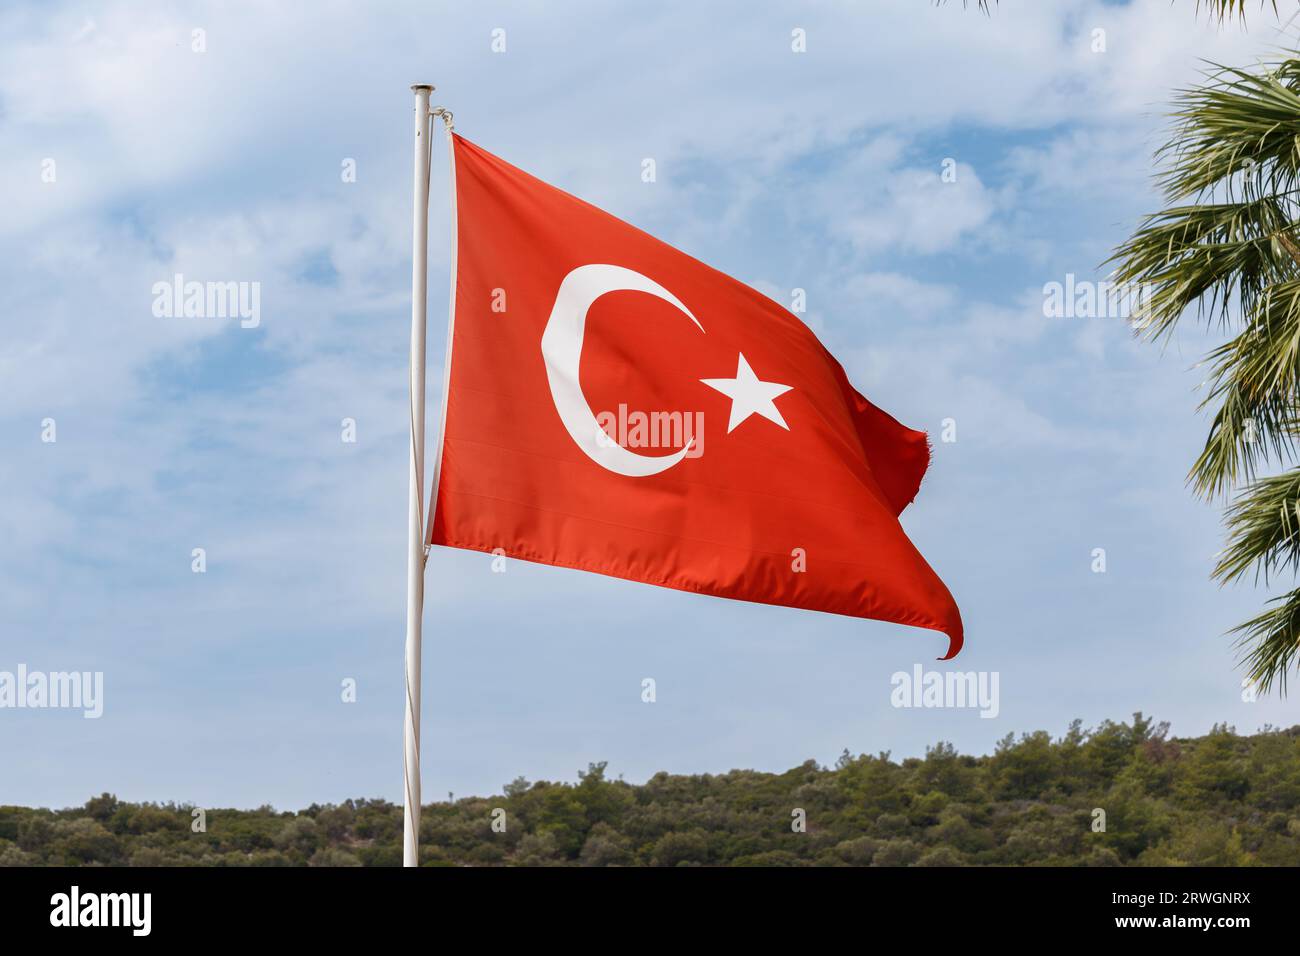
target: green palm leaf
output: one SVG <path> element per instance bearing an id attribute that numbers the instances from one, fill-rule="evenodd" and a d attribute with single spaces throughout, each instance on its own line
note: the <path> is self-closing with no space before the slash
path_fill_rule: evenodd
<path id="1" fill-rule="evenodd" d="M 1222 21 L 1237 16 L 1244 20 L 1246 12 L 1246 0 L 1197 0 L 1195 10 L 1199 13 L 1203 6 L 1212 17 Z M 990 0 L 976 0 L 977 7 L 987 14 L 990 9 Z M 1271 7 L 1276 14 L 1277 6 L 1276 0 L 1261 0 L 1261 9 Z M 935 0 L 936 5 L 944 5 L 948 0 Z M 969 6 L 969 0 L 962 0 L 963 6 Z"/>
<path id="2" fill-rule="evenodd" d="M 1162 169 L 1159 180 L 1169 206 L 1147 218 L 1111 258 L 1115 282 L 1141 288 L 1135 324 L 1147 339 L 1166 339 L 1182 322 L 1191 321 L 1232 337 L 1208 355 L 1203 408 L 1213 415 L 1205 446 L 1191 468 L 1188 480 L 1197 493 L 1209 498 L 1241 489 L 1225 516 L 1229 543 L 1213 573 L 1222 582 L 1236 581 L 1253 569 L 1258 578 L 1300 571 L 1300 469 L 1296 469 L 1296 440 L 1300 430 L 1300 130 L 1300 60 L 1289 59 L 1257 71 L 1215 67 L 1202 85 L 1177 93 L 1170 141 L 1157 153 Z M 1300 628 L 1300 589 L 1271 602 L 1270 609 L 1235 629 L 1251 677 L 1265 690 L 1275 684 L 1284 691 L 1287 670 L 1296 663 Z M 1217 11 L 1241 11 L 1242 4 L 1217 4 Z M 1278 476 L 1258 477 L 1262 469 L 1288 469 Z"/>

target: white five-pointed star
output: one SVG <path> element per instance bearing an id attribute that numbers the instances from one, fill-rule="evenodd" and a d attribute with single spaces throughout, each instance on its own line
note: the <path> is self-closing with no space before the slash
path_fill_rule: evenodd
<path id="1" fill-rule="evenodd" d="M 732 379 L 702 379 L 703 383 L 728 396 L 732 399 L 728 429 L 728 434 L 755 412 L 787 430 L 788 426 L 774 403 L 774 399 L 793 388 L 787 385 L 760 381 L 755 374 L 742 353 L 740 352 L 736 377 Z"/>

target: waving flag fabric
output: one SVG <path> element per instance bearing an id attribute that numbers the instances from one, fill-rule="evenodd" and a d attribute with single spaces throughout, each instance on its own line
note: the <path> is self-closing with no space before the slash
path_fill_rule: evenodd
<path id="1" fill-rule="evenodd" d="M 958 653 L 963 641 L 961 618 L 950 593 L 904 533 L 897 516 L 914 499 L 930 458 L 926 435 L 900 424 L 854 390 L 840 365 L 801 321 L 761 293 L 455 136 L 453 145 L 457 222 L 454 307 L 430 541 L 722 597 L 844 614 L 936 629 L 950 637 L 945 659 Z"/>

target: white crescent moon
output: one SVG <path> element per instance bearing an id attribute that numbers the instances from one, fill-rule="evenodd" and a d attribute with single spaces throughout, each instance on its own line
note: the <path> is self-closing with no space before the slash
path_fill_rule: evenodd
<path id="1" fill-rule="evenodd" d="M 644 477 L 664 471 L 681 461 L 691 448 L 689 444 L 671 455 L 661 456 L 640 455 L 612 442 L 601 442 L 597 436 L 603 432 L 581 389 L 579 373 L 587 312 L 596 299 L 609 292 L 628 290 L 651 294 L 673 305 L 683 313 L 703 332 L 703 327 L 682 302 L 662 286 L 638 272 L 615 265 L 589 264 L 574 269 L 563 279 L 541 340 L 541 348 L 554 405 L 575 444 L 598 465 L 610 471 L 630 477 Z"/>

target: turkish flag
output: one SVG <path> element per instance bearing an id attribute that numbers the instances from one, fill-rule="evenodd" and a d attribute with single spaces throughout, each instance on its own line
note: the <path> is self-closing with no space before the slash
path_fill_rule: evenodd
<path id="1" fill-rule="evenodd" d="M 429 542 L 488 552 L 717 596 L 831 612 L 937 629 L 950 637 L 946 660 L 962 647 L 962 623 L 952 596 L 904 533 L 897 516 L 914 498 L 930 459 L 926 436 L 899 423 L 855 391 L 839 364 L 797 317 L 757 291 L 456 136 L 453 144 L 457 229 L 453 318 Z"/>

